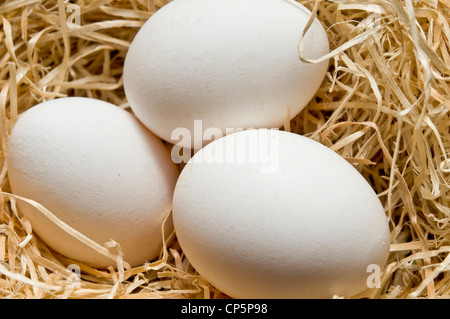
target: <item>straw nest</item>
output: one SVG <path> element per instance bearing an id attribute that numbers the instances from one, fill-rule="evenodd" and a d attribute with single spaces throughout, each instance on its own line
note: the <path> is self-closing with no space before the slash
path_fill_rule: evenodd
<path id="1" fill-rule="evenodd" d="M 308 136 L 328 146 L 351 162 L 363 175 L 379 195 L 390 222 L 391 232 L 391 253 L 381 279 L 381 285 L 354 298 L 447 298 L 450 294 L 450 125 L 450 17 L 450 2 L 445 0 L 397 1 L 366 0 L 302 1 L 322 22 L 327 30 L 331 47 L 329 70 L 316 98 L 292 121 L 285 123 L 284 129 Z M 188 263 L 176 241 L 162 250 L 160 259 L 132 269 L 118 256 L 118 267 L 100 270 L 81 265 L 81 279 L 67 267 L 71 262 L 49 249 L 34 235 L 30 223 L 16 212 L 17 198 L 11 195 L 5 158 L 8 135 L 20 113 L 42 101 L 62 96 L 85 96 L 105 100 L 128 110 L 122 86 L 122 68 L 127 49 L 137 31 L 148 18 L 169 1 L 163 0 L 83 0 L 70 2 L 62 0 L 7 0 L 0 5 L 0 111 L 1 162 L 0 166 L 1 204 L 0 219 L 0 296 L 4 298 L 227 298 L 201 278 Z M 81 14 L 79 27 L 73 13 L 79 8 Z M 115 246 L 97 246 L 114 253 Z"/>

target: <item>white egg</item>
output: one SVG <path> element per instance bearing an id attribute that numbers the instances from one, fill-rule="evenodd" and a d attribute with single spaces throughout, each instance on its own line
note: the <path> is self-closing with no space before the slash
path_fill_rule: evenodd
<path id="1" fill-rule="evenodd" d="M 231 128 L 280 128 L 287 117 L 292 118 L 302 110 L 317 92 L 324 78 L 328 65 L 327 61 L 315 64 L 300 61 L 298 47 L 305 26 L 312 14 L 308 9 L 292 0 L 175 0 L 162 7 L 146 21 L 133 40 L 126 57 L 124 68 L 124 87 L 127 98 L 134 113 L 152 132 L 173 144 L 198 149 L 207 144 L 211 138 L 202 134 L 209 128 L 217 128 L 224 136 Z M 304 38 L 304 55 L 308 58 L 318 58 L 330 52 L 327 34 L 316 18 Z M 201 127 L 193 125 L 195 120 L 201 121 Z"/>
<path id="2" fill-rule="evenodd" d="M 8 174 L 13 193 L 40 203 L 61 220 L 76 230 L 103 246 L 106 242 L 113 240 L 119 243 L 124 254 L 124 260 L 134 266 L 157 257 L 162 247 L 162 222 L 170 214 L 174 187 L 178 176 L 178 171 L 162 141 L 146 129 L 132 114 L 110 103 L 89 98 L 69 97 L 56 99 L 39 104 L 24 112 L 13 128 L 8 145 Z M 21 200 L 17 203 L 22 214 L 29 219 L 35 233 L 50 247 L 69 258 L 100 268 L 115 265 L 114 261 L 100 254 L 62 230 L 31 205 Z M 167 234 L 174 228 L 170 217 L 166 227 Z"/>
<path id="3" fill-rule="evenodd" d="M 195 154 L 182 171 L 175 188 L 173 204 L 173 221 L 179 242 L 187 258 L 198 272 L 216 288 L 234 298 L 331 298 L 335 296 L 351 297 L 376 284 L 377 277 L 385 267 L 389 251 L 389 226 L 383 206 L 371 186 L 357 170 L 343 158 L 322 144 L 303 136 L 282 131 L 259 129 L 235 133 L 214 141 Z"/>

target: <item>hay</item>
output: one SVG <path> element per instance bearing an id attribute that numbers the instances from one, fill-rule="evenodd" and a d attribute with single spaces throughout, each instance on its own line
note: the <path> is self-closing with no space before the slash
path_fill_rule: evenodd
<path id="1" fill-rule="evenodd" d="M 450 102 L 450 3 L 444 0 L 400 1 L 362 0 L 302 1 L 303 5 L 314 11 L 327 29 L 331 47 L 329 71 L 316 97 L 295 119 L 285 124 L 284 129 L 305 135 L 323 143 L 343 156 L 356 167 L 378 193 L 391 224 L 391 253 L 379 287 L 363 293 L 355 298 L 448 298 L 450 293 Z M 100 270 L 81 265 L 81 278 L 66 267 L 73 262 L 52 251 L 34 235 L 30 223 L 16 212 L 17 198 L 10 193 L 5 157 L 6 143 L 12 127 L 21 113 L 39 102 L 61 96 L 86 96 L 111 102 L 125 109 L 129 109 L 122 87 L 122 68 L 127 49 L 138 29 L 153 13 L 165 4 L 165 0 L 84 0 L 69 2 L 61 0 L 7 0 L 0 5 L 0 113 L 0 137 L 1 141 L 0 192 L 0 296 L 4 298 L 227 298 L 196 274 L 185 258 L 176 240 L 168 247 L 164 247 L 158 260 L 133 268 L 121 259 L 120 248 L 114 242 L 101 246 L 73 231 L 73 235 L 95 246 L 105 254 L 117 259 L 117 268 Z M 74 12 L 74 2 L 80 10 L 81 16 L 79 27 Z M 300 43 L 299 58 L 304 60 Z"/>

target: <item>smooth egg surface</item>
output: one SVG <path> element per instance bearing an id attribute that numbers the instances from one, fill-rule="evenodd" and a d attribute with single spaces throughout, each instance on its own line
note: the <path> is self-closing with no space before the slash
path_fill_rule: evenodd
<path id="1" fill-rule="evenodd" d="M 164 140 L 185 147 L 197 149 L 209 143 L 211 139 L 201 134 L 208 128 L 214 128 L 226 135 L 227 129 L 248 128 L 280 128 L 287 117 L 291 119 L 301 111 L 314 96 L 322 83 L 328 66 L 328 61 L 317 63 L 305 63 L 299 59 L 299 43 L 304 29 L 311 15 L 310 10 L 293 0 L 176 0 L 168 3 L 149 18 L 136 35 L 127 53 L 124 66 L 124 87 L 127 98 L 134 113 L 149 129 Z M 316 59 L 329 53 L 329 44 L 326 32 L 318 20 L 314 20 L 303 39 L 304 54 L 307 58 Z M 201 127 L 195 125 L 196 120 L 201 121 Z"/>
<path id="2" fill-rule="evenodd" d="M 390 232 L 385 211 L 376 193 L 362 175 L 342 157 L 320 143 L 300 135 L 283 131 L 258 129 L 235 133 L 211 142 L 192 157 L 181 173 L 174 192 L 173 215 L 176 234 L 184 253 L 195 269 L 216 288 L 233 298 L 331 298 L 335 296 L 351 297 L 367 289 L 373 270 L 383 271 L 389 254 Z"/>
<path id="3" fill-rule="evenodd" d="M 174 187 L 178 176 L 178 170 L 161 140 L 149 131 L 130 113 L 110 103 L 89 98 L 68 97 L 51 100 L 37 105 L 24 112 L 14 126 L 8 144 L 8 171 L 11 187 L 14 194 L 36 201 L 69 226 L 101 245 L 111 240 L 118 242 L 124 254 L 124 260 L 133 266 L 157 257 L 162 247 L 162 228 L 164 219 L 169 216 L 168 221 L 165 225 L 167 235 L 173 228 L 170 214 Z M 36 234 L 50 247 L 65 256 L 95 267 L 106 267 L 115 265 L 115 261 L 102 255 L 65 232 L 28 203 L 18 200 L 19 211 L 29 220 Z"/>

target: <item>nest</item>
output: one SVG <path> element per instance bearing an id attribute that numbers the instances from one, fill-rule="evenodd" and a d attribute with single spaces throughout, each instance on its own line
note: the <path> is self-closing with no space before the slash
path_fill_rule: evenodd
<path id="1" fill-rule="evenodd" d="M 450 294 L 450 118 L 450 3 L 444 0 L 400 1 L 362 0 L 302 1 L 319 19 L 327 30 L 331 48 L 329 69 L 320 89 L 306 108 L 292 120 L 285 123 L 283 129 L 310 137 L 326 145 L 347 159 L 366 179 L 377 193 L 384 206 L 391 230 L 390 255 L 378 288 L 371 289 L 353 298 L 447 298 Z M 133 269 L 118 258 L 117 267 L 101 270 L 81 265 L 80 276 L 67 267 L 72 262 L 50 249 L 35 236 L 29 222 L 18 214 L 16 207 L 17 198 L 10 192 L 6 159 L 6 143 L 10 132 L 20 113 L 45 100 L 67 96 L 85 96 L 107 101 L 129 110 L 123 89 L 122 68 L 127 50 L 136 32 L 151 15 L 169 1 L 163 0 L 82 0 L 69 2 L 62 0 L 7 0 L 0 5 L 0 111 L 0 134 L 1 142 L 0 165 L 0 297 L 9 298 L 228 298 L 198 275 L 186 259 L 176 240 L 162 249 L 160 258 Z M 115 252 L 116 245 L 98 246 L 110 253 Z M 78 9 L 82 15 L 72 14 Z M 303 58 L 300 45 L 299 58 Z"/>

